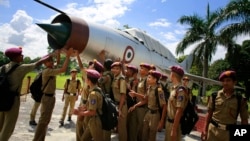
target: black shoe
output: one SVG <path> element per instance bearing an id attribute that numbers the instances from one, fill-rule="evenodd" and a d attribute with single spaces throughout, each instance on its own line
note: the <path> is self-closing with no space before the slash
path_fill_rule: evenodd
<path id="1" fill-rule="evenodd" d="M 60 121 L 59 120 L 60 126 L 64 126 L 64 122 L 61 120 Z"/>
<path id="2" fill-rule="evenodd" d="M 70 115 L 68 118 L 68 121 L 72 121 Z"/>
<path id="3" fill-rule="evenodd" d="M 30 125 L 36 126 L 37 125 L 36 121 L 32 120 L 34 121 L 30 121 L 29 124 Z"/>

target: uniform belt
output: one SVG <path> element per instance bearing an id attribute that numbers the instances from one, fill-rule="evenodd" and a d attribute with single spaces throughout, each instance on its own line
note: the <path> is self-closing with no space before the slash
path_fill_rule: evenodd
<path id="1" fill-rule="evenodd" d="M 171 123 L 174 123 L 174 119 L 169 119 L 171 118 L 167 117 L 167 121 Z"/>
<path id="2" fill-rule="evenodd" d="M 226 125 L 228 124 L 222 124 L 218 123 L 212 119 L 211 118 L 211 123 L 216 127 L 223 130 L 229 130 L 230 128 L 230 124 Z"/>
<path id="3" fill-rule="evenodd" d="M 157 110 L 153 110 L 148 108 L 148 110 L 149 110 L 151 114 L 156 114 L 158 112 L 158 108 Z"/>
<path id="4" fill-rule="evenodd" d="M 74 96 L 76 96 L 76 93 L 66 93 L 66 94 Z"/>
<path id="5" fill-rule="evenodd" d="M 54 97 L 56 95 L 54 94 L 50 94 L 44 93 L 44 95 L 50 97 Z"/>

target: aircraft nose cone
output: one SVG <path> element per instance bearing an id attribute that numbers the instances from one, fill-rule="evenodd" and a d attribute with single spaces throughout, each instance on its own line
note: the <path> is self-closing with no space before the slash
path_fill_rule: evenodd
<path id="1" fill-rule="evenodd" d="M 70 35 L 70 33 L 71 25 L 68 23 L 55 23 L 51 24 L 36 24 L 48 33 L 48 39 L 51 38 L 52 38 L 53 42 L 54 45 L 49 44 L 51 45 L 50 46 L 54 49 L 61 49 L 66 43 Z"/>

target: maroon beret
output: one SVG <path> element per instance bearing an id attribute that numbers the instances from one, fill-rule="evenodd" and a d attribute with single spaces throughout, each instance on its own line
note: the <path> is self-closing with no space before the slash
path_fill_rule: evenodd
<path id="1" fill-rule="evenodd" d="M 161 80 L 165 80 L 169 77 L 167 75 L 162 73 Z"/>
<path id="2" fill-rule="evenodd" d="M 111 65 L 111 69 L 112 68 L 116 66 L 122 67 L 122 66 L 121 62 L 115 62 Z"/>
<path id="3" fill-rule="evenodd" d="M 101 76 L 99 72 L 93 69 L 86 69 L 87 77 L 99 79 Z"/>
<path id="4" fill-rule="evenodd" d="M 93 61 L 95 70 L 96 70 L 100 73 L 104 71 L 104 67 L 103 66 L 100 62 L 95 59 Z"/>
<path id="5" fill-rule="evenodd" d="M 141 63 L 140 66 L 141 67 L 147 68 L 149 71 L 151 69 L 151 65 L 146 63 Z"/>
<path id="6" fill-rule="evenodd" d="M 170 68 L 172 72 L 174 72 L 180 76 L 183 77 L 184 73 L 184 70 L 179 66 L 173 66 Z"/>
<path id="7" fill-rule="evenodd" d="M 152 70 L 156 70 L 156 67 L 152 64 L 150 65 L 151 69 Z"/>
<path id="8" fill-rule="evenodd" d="M 22 55 L 22 48 L 20 47 L 12 47 L 14 48 L 10 48 L 5 51 L 5 56 L 7 56 L 9 58 L 18 57 L 16 56 Z"/>
<path id="9" fill-rule="evenodd" d="M 153 75 L 152 76 L 159 80 L 161 78 L 162 74 L 158 71 L 150 70 L 149 73 L 149 75 Z"/>
<path id="10" fill-rule="evenodd" d="M 138 72 L 138 68 L 136 66 L 128 64 L 127 66 L 126 64 L 126 68 L 129 69 L 130 69 L 135 72 Z"/>
<path id="11" fill-rule="evenodd" d="M 220 82 L 221 81 L 225 78 L 233 78 L 231 79 L 236 80 L 236 72 L 234 71 L 228 70 L 223 72 L 222 72 L 219 77 Z"/>

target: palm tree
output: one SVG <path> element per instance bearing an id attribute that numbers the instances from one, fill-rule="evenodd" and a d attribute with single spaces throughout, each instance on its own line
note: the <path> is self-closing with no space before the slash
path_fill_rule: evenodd
<path id="1" fill-rule="evenodd" d="M 219 24 L 224 23 L 229 21 L 229 23 L 220 30 L 221 34 L 222 35 L 226 35 L 232 37 L 242 34 L 249 34 L 250 32 L 250 0 L 233 0 L 229 2 L 223 10 L 220 16 L 215 20 L 213 24 Z"/>
<path id="2" fill-rule="evenodd" d="M 178 21 L 182 24 L 187 24 L 190 26 L 181 42 L 177 45 L 176 53 L 177 55 L 184 52 L 184 50 L 188 48 L 191 45 L 195 45 L 195 47 L 193 51 L 193 54 L 199 59 L 195 59 L 202 61 L 203 69 L 202 76 L 207 78 L 208 74 L 208 67 L 213 55 L 215 54 L 217 45 L 220 43 L 218 35 L 216 35 L 216 28 L 220 25 L 210 26 L 216 18 L 220 16 L 221 9 L 218 9 L 220 10 L 214 12 L 210 12 L 209 4 L 208 3 L 207 10 L 207 14 L 205 18 L 205 19 L 195 14 L 191 16 L 182 16 Z M 202 95 L 204 95 L 205 91 L 205 87 L 203 84 L 203 88 Z"/>

